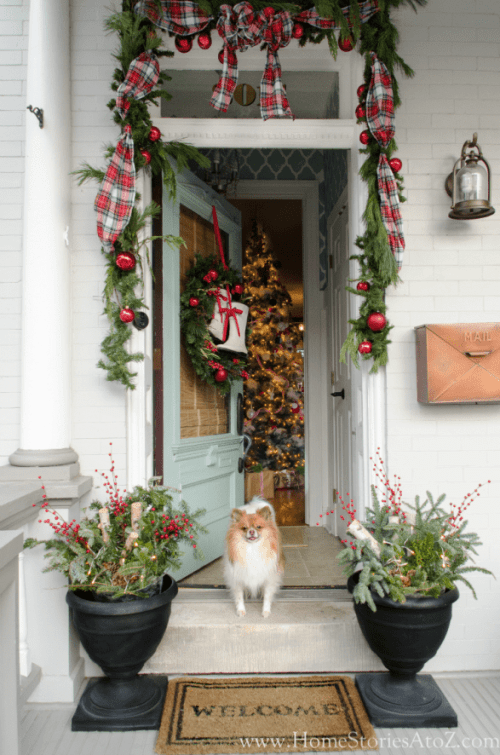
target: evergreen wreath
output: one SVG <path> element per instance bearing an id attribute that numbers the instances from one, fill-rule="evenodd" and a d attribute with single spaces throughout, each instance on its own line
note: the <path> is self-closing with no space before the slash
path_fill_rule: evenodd
<path id="1" fill-rule="evenodd" d="M 180 315 L 185 347 L 197 375 L 205 382 L 216 387 L 223 396 L 230 391 L 232 383 L 248 377 L 248 373 L 243 368 L 246 359 L 231 352 L 218 351 L 216 341 L 208 329 L 216 303 L 216 298 L 213 293 L 217 287 L 224 290 L 229 286 L 233 303 L 237 304 L 238 295 L 234 298 L 234 286 L 241 283 L 241 274 L 229 266 L 225 270 L 218 256 L 203 257 L 197 253 L 193 266 L 186 273 L 187 283 L 180 299 L 181 308 Z M 210 274 L 215 272 L 217 277 Z"/>
<path id="2" fill-rule="evenodd" d="M 364 298 L 358 319 L 349 321 L 353 327 L 341 351 L 342 361 L 348 353 L 357 367 L 360 352 L 365 359 L 373 359 L 372 373 L 387 362 L 388 335 L 391 328 L 387 321 L 377 333 L 367 326 L 367 318 L 375 312 L 385 320 L 384 292 L 387 286 L 398 282 L 398 274 L 382 220 L 377 187 L 376 171 L 381 148 L 372 138 L 362 151 L 368 156 L 359 173 L 368 185 L 368 200 L 364 216 L 367 231 L 355 241 L 361 252 L 353 257 L 359 261 L 363 289 L 348 287 L 349 291 Z M 101 345 L 104 357 L 97 365 L 107 371 L 107 380 L 120 382 L 129 389 L 135 388 L 130 363 L 142 361 L 143 353 L 129 353 L 126 345 L 131 336 L 130 324 L 122 319 L 124 309 L 133 313 L 146 307 L 144 299 L 143 264 L 149 262 L 146 244 L 154 237 L 145 240 L 141 234 L 148 221 L 159 214 L 161 208 L 153 202 L 141 212 L 134 207 L 128 224 L 116 241 L 113 254 L 102 250 L 107 262 L 103 301 L 111 329 Z M 335 19 L 338 25 L 338 40 L 354 46 L 359 40 L 359 53 L 366 56 L 365 79 L 365 92 L 370 80 L 370 52 L 374 51 L 388 69 L 392 77 L 395 109 L 400 103 L 394 69 L 398 66 L 407 77 L 414 74 L 396 52 L 398 33 L 390 18 L 390 10 L 408 4 L 416 11 L 418 6 L 424 6 L 428 0 L 377 0 L 379 11 L 364 23 L 360 22 L 359 0 L 322 0 L 291 3 L 253 0 L 252 6 L 258 11 L 270 6 L 276 11 L 289 11 L 293 14 L 315 7 L 321 17 Z M 171 95 L 163 88 L 155 88 L 140 100 L 130 98 L 128 111 L 123 119 L 116 110 L 116 99 L 107 103 L 116 123 L 123 128 L 130 125 L 134 148 L 135 172 L 161 173 L 169 198 L 174 199 L 176 191 L 176 170 L 182 170 L 193 160 L 206 169 L 210 161 L 195 148 L 184 143 L 164 142 L 153 126 L 148 106 L 151 102 L 158 105 L 160 98 L 170 99 Z M 118 33 L 120 45 L 115 55 L 118 65 L 114 72 L 111 88 L 116 91 L 125 78 L 131 62 L 143 53 L 153 52 L 157 58 L 174 56 L 172 52 L 160 49 L 163 40 L 151 19 L 134 14 L 135 0 L 122 0 L 122 11 L 111 16 L 106 22 L 106 31 Z M 305 25 L 298 44 L 319 43 L 326 39 L 334 58 L 339 48 L 335 32 Z M 215 27 L 220 8 L 225 0 L 199 0 L 200 8 L 215 17 L 203 32 L 210 33 Z M 85 164 L 76 172 L 80 184 L 88 180 L 103 182 L 105 171 Z M 116 257 L 121 252 L 132 254 L 137 264 L 130 270 L 116 268 Z M 178 247 L 183 241 L 175 236 L 162 236 L 167 243 Z M 400 201 L 404 201 L 402 175 L 396 170 Z M 397 149 L 394 138 L 384 151 L 388 158 Z M 115 151 L 111 144 L 105 151 L 105 158 L 110 161 Z M 163 70 L 159 79 L 160 84 L 170 79 Z M 362 352 L 362 345 L 370 341 L 370 353 Z M 349 7 L 348 19 L 341 11 Z M 140 257 L 145 246 L 145 261 Z M 194 312 L 187 316 L 187 321 L 194 317 Z M 235 5 L 237 0 L 231 0 L 228 4 Z M 207 373 L 213 381 L 213 371 Z M 195 361 L 200 358 L 198 349 Z M 222 392 L 225 385 L 218 385 Z M 345 51 L 351 47 L 342 45 Z"/>

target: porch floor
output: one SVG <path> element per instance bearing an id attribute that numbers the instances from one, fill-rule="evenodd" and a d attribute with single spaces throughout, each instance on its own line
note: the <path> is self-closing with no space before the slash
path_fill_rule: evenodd
<path id="1" fill-rule="evenodd" d="M 285 575 L 283 585 L 287 587 L 332 587 L 345 586 L 346 579 L 336 557 L 343 547 L 338 538 L 330 534 L 322 527 L 311 527 L 305 526 L 280 526 L 286 562 L 285 567 Z M 222 558 L 219 558 L 191 575 L 180 581 L 179 585 L 183 587 L 219 587 L 224 585 L 223 568 Z"/>
<path id="2" fill-rule="evenodd" d="M 459 726 L 455 729 L 376 729 L 381 755 L 408 755 L 414 753 L 435 755 L 453 750 L 456 755 L 483 755 L 500 752 L 500 671 L 488 673 L 433 674 L 435 679 L 458 715 Z M 22 744 L 21 755 L 112 755 L 153 755 L 157 736 L 157 731 L 71 733 L 71 719 L 76 705 L 56 705 L 28 704 L 24 707 L 22 721 Z"/>

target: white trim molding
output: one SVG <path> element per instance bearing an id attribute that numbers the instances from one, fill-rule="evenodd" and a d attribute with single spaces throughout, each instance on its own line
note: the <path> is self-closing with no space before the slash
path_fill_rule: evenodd
<path id="1" fill-rule="evenodd" d="M 355 121 L 351 120 L 275 119 L 264 121 L 256 119 L 231 119 L 163 118 L 155 117 L 152 122 L 160 129 L 165 140 L 183 141 L 194 145 L 199 148 L 253 148 L 348 149 L 352 148 Z"/>
<path id="2" fill-rule="evenodd" d="M 153 474 L 153 402 L 152 379 L 152 348 L 153 326 L 152 318 L 153 286 L 151 270 L 147 260 L 143 260 L 144 286 L 144 298 L 150 323 L 143 331 L 132 327 L 132 335 L 127 347 L 131 353 L 139 352 L 144 354 L 144 361 L 132 363 L 133 371 L 137 373 L 134 379 L 135 389 L 126 391 L 126 406 L 127 428 L 126 440 L 127 458 L 127 489 L 132 490 L 135 485 L 145 486 Z M 137 190 L 141 197 L 140 212 L 151 203 L 152 188 L 151 181 L 145 181 L 142 173 L 137 182 Z M 141 233 L 140 242 L 152 236 L 150 220 Z M 148 242 L 149 250 L 151 255 L 151 243 Z"/>

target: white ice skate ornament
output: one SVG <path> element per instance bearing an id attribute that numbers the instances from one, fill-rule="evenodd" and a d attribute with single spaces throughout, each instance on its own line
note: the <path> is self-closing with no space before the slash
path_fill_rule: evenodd
<path id="1" fill-rule="evenodd" d="M 245 343 L 245 334 L 249 310 L 248 306 L 241 303 L 232 301 L 229 285 L 226 285 L 226 292 L 219 288 L 213 290 L 212 294 L 216 299 L 212 319 L 208 327 L 209 332 L 216 338 L 222 342 L 216 347 L 220 351 L 228 351 L 233 353 L 246 355 L 248 353 Z"/>

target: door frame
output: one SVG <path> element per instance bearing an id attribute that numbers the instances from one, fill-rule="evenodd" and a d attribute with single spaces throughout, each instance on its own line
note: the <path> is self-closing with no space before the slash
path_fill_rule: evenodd
<path id="1" fill-rule="evenodd" d="M 329 398 L 328 367 L 326 363 L 326 309 L 325 292 L 319 291 L 318 206 L 318 189 L 316 181 L 239 181 L 237 198 L 251 198 L 258 188 L 260 198 L 300 198 L 303 203 L 303 234 L 317 254 L 308 254 L 304 260 L 305 298 L 305 318 L 308 331 L 316 327 L 320 334 L 314 362 L 310 348 L 305 367 L 305 388 L 316 387 L 305 397 L 310 410 L 305 414 L 306 456 L 308 460 L 309 480 L 305 522 L 312 525 L 326 520 L 318 517 L 332 506 L 328 466 L 331 462 L 328 455 L 328 444 L 320 441 L 328 435 L 326 402 Z M 141 331 L 133 330 L 129 348 L 145 353 L 145 362 L 136 364 L 136 390 L 127 392 L 127 484 L 130 490 L 136 484 L 144 485 L 153 473 L 153 446 L 152 423 L 153 410 L 152 379 L 152 327 Z M 370 374 L 371 362 L 361 360 L 360 370 L 352 369 L 353 380 L 361 381 L 360 404 L 355 407 L 362 430 L 362 469 L 356 469 L 354 477 L 358 482 L 357 509 L 360 518 L 371 497 L 370 486 L 376 482 L 370 460 L 378 447 L 382 456 L 387 462 L 386 367 L 380 368 L 376 374 Z M 360 129 L 353 120 L 350 131 L 350 139 L 346 140 L 345 127 L 332 120 L 332 126 L 322 125 L 321 130 L 328 137 L 319 139 L 319 144 L 312 144 L 309 131 L 300 129 L 301 139 L 296 137 L 291 145 L 284 132 L 282 139 L 260 144 L 260 148 L 299 148 L 348 149 L 350 154 L 348 168 L 349 230 L 351 254 L 358 254 L 355 239 L 363 233 L 364 223 L 362 218 L 368 190 L 358 174 L 363 159 L 358 150 Z M 229 130 L 218 129 L 211 140 L 204 134 L 205 145 L 233 148 L 239 140 L 229 138 Z M 151 275 L 146 272 L 145 304 L 152 309 L 152 292 Z M 141 190 L 143 203 L 150 201 L 150 182 L 144 181 Z M 360 302 L 353 295 L 351 303 L 351 317 L 356 318 Z M 183 137 L 201 147 L 193 133 L 186 128 Z M 356 261 L 352 261 L 351 277 L 356 278 L 358 274 Z M 166 132 L 165 119 L 156 119 L 155 124 Z M 177 138 L 181 119 L 174 119 Z M 143 234 L 151 235 L 146 227 Z"/>
<path id="2" fill-rule="evenodd" d="M 327 388 L 324 369 L 315 369 L 322 360 L 326 345 L 326 334 L 321 325 L 323 297 L 319 291 L 319 181 L 311 180 L 300 181 L 296 180 L 243 180 L 238 181 L 235 198 L 240 199 L 294 199 L 302 201 L 302 230 L 304 301 L 304 317 L 306 340 L 304 367 L 304 398 L 305 410 L 304 419 L 306 468 L 305 505 L 305 520 L 307 524 L 315 524 L 323 510 L 322 503 L 325 499 L 325 478 L 322 455 L 324 450 L 322 441 L 323 429 L 318 432 L 318 428 L 323 426 L 324 412 L 324 396 Z M 319 333 L 319 338 L 309 339 L 308 333 Z"/>

